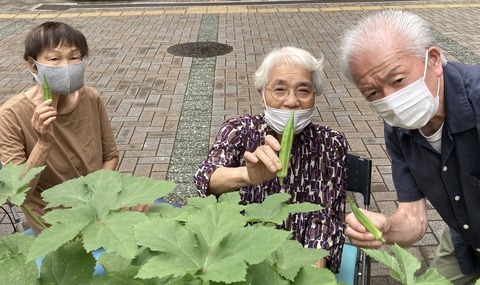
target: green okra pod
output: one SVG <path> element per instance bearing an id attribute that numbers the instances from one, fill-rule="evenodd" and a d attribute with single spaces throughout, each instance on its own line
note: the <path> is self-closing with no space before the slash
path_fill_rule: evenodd
<path id="1" fill-rule="evenodd" d="M 294 131 L 294 112 L 292 109 L 291 115 L 285 127 L 282 137 L 281 142 L 281 146 L 279 154 L 279 158 L 281 163 L 282 169 L 278 170 L 276 174 L 279 179 L 280 185 L 283 185 L 284 178 L 286 177 L 290 158 L 293 143 Z"/>
<path id="2" fill-rule="evenodd" d="M 52 99 L 51 89 L 50 88 L 47 80 L 44 74 L 43 79 L 44 84 L 43 89 L 43 93 L 44 101 Z"/>
<path id="3" fill-rule="evenodd" d="M 386 242 L 384 238 L 383 239 L 383 234 L 370 220 L 364 213 L 360 211 L 356 205 L 353 202 L 350 197 L 347 197 L 347 200 L 355 216 L 366 229 L 367 231 L 373 235 L 375 239 L 380 241 L 384 244 Z"/>

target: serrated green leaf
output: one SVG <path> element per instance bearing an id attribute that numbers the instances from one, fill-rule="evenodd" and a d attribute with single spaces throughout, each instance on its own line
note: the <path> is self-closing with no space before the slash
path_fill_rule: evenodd
<path id="1" fill-rule="evenodd" d="M 179 271 L 176 276 L 184 274 L 188 272 L 194 272 L 202 267 L 202 259 L 207 253 L 207 249 L 198 248 L 194 234 L 181 226 L 179 222 L 171 219 L 154 218 L 144 222 L 140 223 L 134 227 L 135 237 L 139 244 L 147 247 L 154 251 L 159 251 L 165 253 L 171 253 L 182 265 L 183 270 Z M 156 277 L 164 277 L 175 273 L 157 275 L 158 270 L 154 270 L 152 274 L 143 268 L 153 261 L 149 260 L 142 268 L 138 274 L 145 278 Z"/>
<path id="2" fill-rule="evenodd" d="M 120 181 L 121 173 L 111 170 L 104 170 L 102 169 L 89 174 L 89 175 L 66 181 L 42 192 L 43 199 L 48 203 L 47 207 L 50 208 L 62 206 L 67 207 L 73 207 L 90 204 L 95 203 L 97 195 L 108 195 L 109 199 L 100 201 L 110 205 L 116 200 L 117 193 L 121 191 L 121 184 L 117 182 Z M 97 197 L 101 200 L 107 197 Z M 111 185 L 109 185 L 112 181 L 116 182 Z M 108 188 L 108 192 L 104 190 Z"/>
<path id="3" fill-rule="evenodd" d="M 403 283 L 408 285 L 413 284 L 414 276 L 415 272 L 421 267 L 420 262 L 410 253 L 396 244 L 391 245 L 391 249 L 394 254 L 403 273 L 404 278 Z"/>
<path id="4" fill-rule="evenodd" d="M 154 280 L 148 280 L 135 278 L 135 276 L 138 272 L 139 267 L 131 266 L 120 272 L 111 272 L 104 275 L 97 275 L 93 276 L 92 285 L 154 285 L 167 284 L 165 283 L 161 283 Z"/>
<path id="5" fill-rule="evenodd" d="M 377 249 L 377 250 L 370 249 L 366 249 L 362 248 L 363 251 L 368 255 L 380 263 L 381 263 L 387 266 L 391 271 L 391 277 L 398 281 L 402 282 L 405 278 L 404 273 L 401 268 L 396 258 L 390 255 L 384 250 Z"/>
<path id="6" fill-rule="evenodd" d="M 77 207 L 65 209 L 59 208 L 46 213 L 43 217 L 44 220 L 50 224 L 61 223 L 71 221 L 82 221 L 86 225 L 96 220 L 97 217 L 94 209 L 87 205 L 83 205 Z"/>
<path id="7" fill-rule="evenodd" d="M 246 223 L 246 219 L 239 211 L 235 204 L 233 205 L 225 203 L 217 203 L 207 206 L 203 211 L 199 211 L 196 215 L 191 216 L 187 222 L 186 226 L 192 230 L 196 234 L 198 239 L 211 247 L 217 245 L 222 239 L 233 231 L 244 227 Z"/>
<path id="8" fill-rule="evenodd" d="M 301 212 L 303 213 L 308 212 L 321 211 L 322 209 L 323 208 L 319 205 L 318 205 L 311 203 L 303 202 L 305 203 L 302 203 L 288 204 L 284 206 L 284 211 L 288 213 L 297 213 Z"/>
<path id="9" fill-rule="evenodd" d="M 25 199 L 26 192 L 31 188 L 27 187 L 29 182 L 39 173 L 45 168 L 45 166 L 33 168 L 24 174 L 26 168 L 26 164 L 18 165 L 14 165 L 13 163 L 9 163 L 0 170 L 0 205 L 5 203 L 8 200 L 15 205 L 19 206 L 22 205 Z"/>
<path id="10" fill-rule="evenodd" d="M 303 267 L 299 272 L 294 281 L 293 284 L 298 285 L 316 285 L 320 284 L 325 285 L 333 285 L 337 284 L 335 277 L 330 270 L 323 268 Z M 321 282 L 318 281 L 321 280 Z"/>
<path id="11" fill-rule="evenodd" d="M 126 258 L 133 258 L 138 250 L 138 246 L 134 237 L 133 229 L 135 224 L 141 222 L 146 219 L 145 214 L 134 211 L 124 211 L 120 212 L 113 212 L 111 213 L 103 219 L 89 225 L 84 229 L 83 234 L 84 247 L 88 251 L 92 251 L 102 247 L 109 252 L 114 252 Z"/>
<path id="12" fill-rule="evenodd" d="M 238 192 L 228 192 L 223 194 L 218 198 L 218 202 L 225 203 L 229 203 L 235 205 L 240 205 L 238 204 L 242 201 Z"/>
<path id="13" fill-rule="evenodd" d="M 0 260 L 4 256 L 12 256 L 22 254 L 26 256 L 35 238 L 31 236 L 16 232 L 18 233 L 13 234 L 1 237 L 0 238 Z"/>
<path id="14" fill-rule="evenodd" d="M 48 228 L 42 231 L 34 240 L 27 256 L 28 261 L 33 260 L 41 256 L 44 256 L 60 247 L 67 242 L 73 240 L 77 235 L 85 226 L 89 224 L 91 220 L 90 217 L 81 215 L 82 211 L 78 211 L 79 215 L 76 215 L 74 220 L 70 220 L 68 224 L 60 223 L 56 223 L 52 225 Z M 77 210 L 83 210 L 82 208 Z"/>
<path id="15" fill-rule="evenodd" d="M 79 240 L 72 243 L 67 244 L 48 254 L 42 262 L 41 270 L 42 284 L 56 284 L 60 285 L 63 284 L 67 285 L 74 284 L 89 284 L 92 278 L 95 264 L 95 260 L 91 253 L 87 253 Z"/>
<path id="16" fill-rule="evenodd" d="M 38 284 L 37 276 L 38 274 L 38 268 L 36 262 L 34 261 L 27 262 L 25 254 L 19 254 L 7 259 L 0 260 L 0 284 L 10 285 L 11 284 Z"/>
<path id="17" fill-rule="evenodd" d="M 211 195 L 204 198 L 200 197 L 191 197 L 187 198 L 187 205 L 200 209 L 204 208 L 212 204 L 218 203 L 217 202 L 217 200 L 215 196 Z"/>
<path id="18" fill-rule="evenodd" d="M 289 232 L 256 225 L 255 226 L 243 227 L 233 232 L 222 244 L 222 251 L 225 256 L 235 255 L 244 260 L 250 264 L 256 264 L 261 262 L 267 258 L 276 250 L 280 249 L 285 242 L 289 242 L 291 235 Z M 299 242 L 293 241 L 296 243 L 300 246 Z"/>
<path id="19" fill-rule="evenodd" d="M 116 208 L 135 206 L 141 204 L 152 203 L 156 199 L 167 195 L 175 189 L 176 184 L 170 181 L 156 180 L 147 177 L 135 176 L 128 174 L 122 174 L 121 179 L 123 189 L 119 194 L 116 203 L 117 203 Z"/>
<path id="20" fill-rule="evenodd" d="M 42 196 L 48 203 L 48 207 L 55 207 L 60 206 L 69 207 L 73 207 L 81 205 L 91 205 L 96 209 L 98 217 L 103 218 L 111 210 L 115 210 L 124 207 L 135 206 L 141 204 L 153 203 L 155 199 L 166 195 L 172 191 L 176 185 L 172 182 L 155 180 L 145 177 L 137 177 L 130 174 L 123 174 L 116 171 L 103 169 L 94 172 L 86 176 L 70 180 L 49 189 L 43 192 Z"/>
<path id="21" fill-rule="evenodd" d="M 281 277 L 273 268 L 271 264 L 267 261 L 263 261 L 263 262 L 258 264 L 252 265 L 248 268 L 248 275 L 250 280 L 250 284 L 259 284 L 280 285 L 286 285 L 290 283 Z"/>
<path id="22" fill-rule="evenodd" d="M 418 277 L 415 277 L 413 283 L 411 284 L 420 285 L 446 285 L 453 284 L 443 276 L 438 273 L 437 269 L 433 268 L 430 268 L 422 275 Z M 477 283 L 479 283 L 478 280 Z"/>
<path id="23" fill-rule="evenodd" d="M 132 263 L 132 259 L 125 258 L 116 254 L 108 252 L 103 252 L 100 257 L 98 261 L 98 263 L 102 265 L 104 269 L 105 272 L 107 273 L 126 270 L 131 264 Z"/>
<path id="24" fill-rule="evenodd" d="M 328 252 L 323 249 L 316 249 L 304 248 L 298 241 L 294 240 L 288 240 L 283 243 L 281 247 L 272 255 L 272 260 L 277 266 L 279 274 L 289 280 L 294 280 L 296 275 L 302 267 L 310 267 L 315 264 L 321 259 L 326 256 L 327 256 Z"/>
<path id="25" fill-rule="evenodd" d="M 185 259 L 185 255 L 178 257 L 173 255 L 169 253 L 162 253 L 158 255 L 153 257 L 146 262 L 140 269 L 136 277 L 137 278 L 147 279 L 150 278 L 163 278 L 172 275 L 176 277 L 183 276 L 189 272 L 194 273 L 198 270 L 199 266 L 191 261 L 194 260 Z M 185 264 L 184 261 L 190 262 Z"/>
<path id="26" fill-rule="evenodd" d="M 245 213 L 249 220 L 256 221 L 271 222 L 276 224 L 280 224 L 288 217 L 288 213 L 284 210 L 285 202 L 292 197 L 289 194 L 283 193 L 276 194 L 267 196 L 265 200 L 261 203 L 250 204 L 245 207 Z"/>

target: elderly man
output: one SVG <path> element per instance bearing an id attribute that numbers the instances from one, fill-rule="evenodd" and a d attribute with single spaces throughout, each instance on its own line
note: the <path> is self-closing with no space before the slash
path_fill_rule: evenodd
<path id="1" fill-rule="evenodd" d="M 428 225 L 427 221 L 426 200 L 428 199 L 448 225 L 431 265 L 454 284 L 470 284 L 480 277 L 480 79 L 480 66 L 471 66 L 455 62 L 446 62 L 427 23 L 418 16 L 405 11 L 385 10 L 361 20 L 352 30 L 347 32 L 341 43 L 340 65 L 347 77 L 353 81 L 378 116 L 384 120 L 384 128 L 387 151 L 392 161 L 392 172 L 399 202 L 397 211 L 391 216 L 370 212 L 366 213 L 382 231 L 387 242 L 408 246 L 423 238 Z M 362 247 L 377 248 L 381 246 L 365 229 L 352 214 L 345 219 L 349 226 L 346 233 L 354 243 Z"/>
<path id="2" fill-rule="evenodd" d="M 334 272 L 338 272 L 345 235 L 343 234 L 346 188 L 345 156 L 347 151 L 347 143 L 343 135 L 327 127 L 314 124 L 310 122 L 315 110 L 315 98 L 322 93 L 322 86 L 323 59 L 318 60 L 305 50 L 293 47 L 286 47 L 271 51 L 265 58 L 255 74 L 255 84 L 264 113 L 256 115 L 247 114 L 240 117 L 227 120 L 219 130 L 207 158 L 200 166 L 195 177 L 195 182 L 201 197 L 209 194 L 220 195 L 225 192 L 238 191 L 243 204 L 263 202 L 267 195 L 283 192 L 293 195 L 289 203 L 308 202 L 323 205 L 323 210 L 315 212 L 291 214 L 280 228 L 293 231 L 293 237 L 307 248 L 322 248 L 329 251 L 328 256 L 316 264 L 317 267 L 327 267 Z M 283 185 L 275 174 L 281 167 L 277 153 L 280 148 L 281 137 L 293 109 L 295 113 L 295 135 L 288 169 Z"/>

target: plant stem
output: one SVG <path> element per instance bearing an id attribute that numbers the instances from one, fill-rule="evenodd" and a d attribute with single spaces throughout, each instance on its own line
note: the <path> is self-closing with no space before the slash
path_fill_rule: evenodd
<path id="1" fill-rule="evenodd" d="M 31 218 L 39 225 L 44 229 L 46 229 L 47 228 L 43 222 L 39 219 L 23 204 L 20 206 L 24 212 L 25 213 Z"/>

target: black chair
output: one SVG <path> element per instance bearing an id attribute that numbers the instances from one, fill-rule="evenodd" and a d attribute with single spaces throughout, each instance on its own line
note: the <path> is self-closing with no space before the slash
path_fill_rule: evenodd
<path id="1" fill-rule="evenodd" d="M 342 262 L 339 275 L 337 273 L 337 279 L 346 283 L 355 285 L 359 284 L 363 285 L 370 284 L 371 258 L 357 247 L 347 243 L 344 246 L 344 251 L 342 255 Z M 368 210 L 370 203 L 371 181 L 372 161 L 368 159 L 365 159 L 353 154 L 347 154 L 347 191 L 360 193 L 363 197 L 364 203 L 364 208 Z"/>

